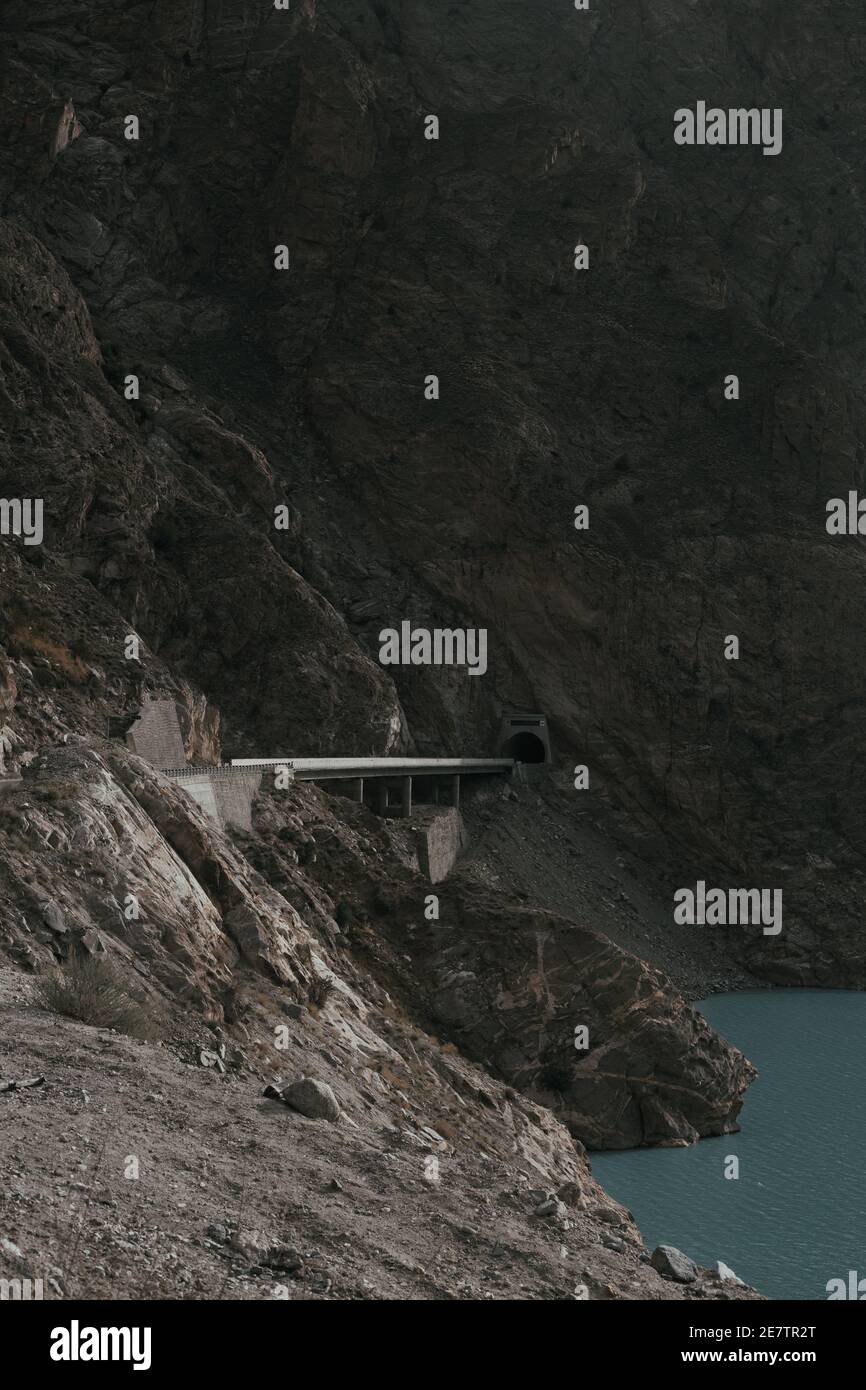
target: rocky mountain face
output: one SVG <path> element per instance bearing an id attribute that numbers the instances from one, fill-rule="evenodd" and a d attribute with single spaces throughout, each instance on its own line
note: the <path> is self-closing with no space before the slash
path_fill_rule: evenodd
<path id="1" fill-rule="evenodd" d="M 164 780 L 105 739 L 150 694 L 170 695 L 182 711 L 188 757 L 209 762 L 227 754 L 482 753 L 492 749 L 502 706 L 545 711 L 560 769 L 586 762 L 592 783 L 573 803 L 629 839 L 664 901 L 695 880 L 784 889 L 783 933 L 728 931 L 725 949 L 760 980 L 858 986 L 866 973 L 860 929 L 865 794 L 854 754 L 864 736 L 861 662 L 864 584 L 858 538 L 826 534 L 825 502 L 863 485 L 863 171 L 850 160 L 866 129 L 865 22 L 853 0 L 784 7 L 771 0 L 651 0 L 578 12 L 565 0 L 296 0 L 286 12 L 263 0 L 168 0 L 119 7 L 111 0 L 6 0 L 0 18 L 0 493 L 44 499 L 44 543 L 0 540 L 0 773 L 26 779 L 0 796 L 2 933 L 11 960 L 38 970 L 75 945 L 119 957 L 166 1010 L 181 1002 L 215 1027 L 236 1028 L 235 988 L 279 990 L 302 1009 L 317 954 L 341 985 L 338 1034 L 378 980 L 412 1027 L 444 1031 L 466 1077 L 455 1089 L 480 1125 L 479 1066 L 557 1112 L 584 1143 L 682 1142 L 733 1126 L 751 1068 L 684 1003 L 667 977 L 567 914 L 465 880 L 444 891 L 440 935 L 421 929 L 423 887 L 399 832 L 306 788 L 262 805 L 253 839 L 222 837 Z M 488 672 L 380 666 L 377 633 L 402 622 L 489 629 Z M 698 101 L 783 110 L 784 148 L 687 148 L 673 143 L 673 111 Z M 130 891 L 151 904 L 134 930 L 118 911 Z M 582 1059 L 570 1040 L 584 1023 L 594 1046 Z M 740 637 L 740 660 L 724 659 L 729 634 Z M 576 506 L 589 507 L 589 529 L 574 529 Z"/>
<path id="2" fill-rule="evenodd" d="M 61 646 L 63 694 L 15 718 L 55 732 L 54 706 L 97 726 L 130 686 L 118 641 L 130 626 L 147 644 L 141 679 L 152 689 L 188 682 L 220 713 L 231 749 L 476 751 L 490 746 L 502 702 L 544 709 L 561 755 L 589 763 L 595 796 L 615 804 L 669 868 L 670 890 L 699 878 L 785 889 L 786 927 L 779 939 L 733 937 L 731 947 L 766 979 L 857 984 L 864 974 L 858 925 L 864 795 L 853 752 L 862 739 L 860 541 L 826 535 L 825 502 L 862 482 L 863 403 L 858 351 L 863 325 L 861 175 L 848 156 L 864 135 L 863 16 L 853 1 L 819 0 L 804 13 L 750 0 L 591 8 L 492 0 L 435 7 L 426 0 L 303 0 L 280 12 L 263 0 L 174 0 L 149 6 L 9 1 L 3 8 L 2 241 L 4 490 L 45 495 L 47 543 L 40 553 L 3 554 L 12 611 L 3 645 L 52 679 L 33 637 Z M 489 674 L 410 668 L 392 682 L 376 659 L 378 629 L 405 620 L 489 628 Z M 673 111 L 696 101 L 782 110 L 784 148 L 687 148 L 673 143 Z M 740 377 L 740 400 L 723 399 L 726 374 Z M 574 506 L 590 507 L 589 530 L 574 531 Z M 574 270 L 575 244 L 589 247 L 590 270 Z M 128 374 L 140 377 L 140 400 L 123 399 Z M 724 660 L 727 635 L 740 637 L 740 660 Z M 288 248 L 289 270 L 275 270 L 275 246 Z M 428 375 L 439 377 L 440 399 L 424 398 Z"/>

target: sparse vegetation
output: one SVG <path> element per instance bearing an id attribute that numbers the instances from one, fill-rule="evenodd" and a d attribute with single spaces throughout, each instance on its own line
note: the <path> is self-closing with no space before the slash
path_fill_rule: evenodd
<path id="1" fill-rule="evenodd" d="M 63 643 L 33 632 L 29 624 L 20 623 L 12 631 L 8 639 L 14 652 L 28 659 L 41 658 L 56 671 L 60 671 L 74 684 L 82 684 L 90 674 L 90 667 Z"/>
<path id="2" fill-rule="evenodd" d="M 339 927 L 343 930 L 350 927 L 355 917 L 355 912 L 351 904 L 345 900 L 342 900 L 337 903 L 334 915 L 334 919 Z"/>
<path id="3" fill-rule="evenodd" d="M 323 1007 L 332 993 L 334 986 L 334 978 L 327 976 L 318 976 L 311 980 L 308 990 L 308 1001 L 319 1009 Z"/>
<path id="4" fill-rule="evenodd" d="M 109 962 L 79 955 L 71 957 L 65 965 L 40 980 L 37 986 L 37 998 L 50 1011 L 96 1026 L 113 1028 L 134 1038 L 154 1040 L 161 1032 L 158 1019 L 154 1018 L 142 997 L 129 988 L 116 966 Z"/>

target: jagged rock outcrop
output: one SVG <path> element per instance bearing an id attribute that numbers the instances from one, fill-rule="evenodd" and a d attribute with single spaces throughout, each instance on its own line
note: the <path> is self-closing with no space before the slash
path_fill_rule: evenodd
<path id="1" fill-rule="evenodd" d="M 303 870 L 328 894 L 351 947 L 380 956 L 387 942 L 392 985 L 431 1021 L 429 1025 L 497 1075 L 551 1108 L 583 1144 L 602 1149 L 685 1142 L 735 1129 L 744 1093 L 755 1074 L 755 1068 L 680 997 L 670 980 L 587 925 L 511 902 L 505 894 L 481 890 L 460 874 L 436 886 L 437 917 L 426 915 L 428 889 L 413 871 L 411 831 L 401 831 L 399 821 L 375 840 L 376 819 L 363 810 L 317 797 L 313 806 L 306 788 L 297 807 L 306 819 L 316 809 L 326 829 L 316 856 Z M 298 902 L 292 846 L 279 832 L 279 800 L 270 796 L 258 806 L 251 857 L 267 877 Z M 575 1049 L 576 1029 L 588 1029 L 584 1047 Z"/>
<path id="2" fill-rule="evenodd" d="M 331 1085 L 343 1105 L 390 1104 L 392 1094 L 411 1109 L 418 1056 L 411 1043 L 434 1052 L 417 1071 L 421 1089 L 437 1071 L 442 1080 L 437 1112 L 426 1117 L 434 1127 L 462 1109 L 456 1095 L 484 1090 L 517 1147 L 539 1176 L 587 1182 L 582 1157 L 550 1115 L 514 1093 L 506 1105 L 503 1088 L 450 1051 L 429 1040 L 365 965 L 343 950 L 331 900 L 301 868 L 315 842 L 303 821 L 313 822 L 327 839 L 335 832 L 322 824 L 319 795 L 311 790 L 291 794 L 300 807 L 308 800 L 304 819 L 286 808 L 278 817 L 282 847 L 293 874 L 284 894 L 276 890 L 192 799 L 125 749 L 105 745 L 99 752 L 79 740 L 32 760 L 20 786 L 0 796 L 0 832 L 4 847 L 0 880 L 0 920 L 5 954 L 32 972 L 80 951 L 109 959 L 132 979 L 179 1040 L 218 1026 L 240 1051 L 241 1067 L 269 1076 L 305 1072 L 314 1049 L 322 1051 L 319 1081 Z M 292 903 L 303 894 L 303 915 Z"/>
<path id="3" fill-rule="evenodd" d="M 545 912 L 508 905 L 461 882 L 441 892 L 440 920 L 413 937 L 413 959 L 430 988 L 433 1013 L 466 1052 L 550 1107 L 578 1138 L 592 1148 L 625 1148 L 645 1144 L 691 1143 L 700 1136 L 731 1132 L 755 1069 L 678 996 L 671 982 L 588 927 Z"/>

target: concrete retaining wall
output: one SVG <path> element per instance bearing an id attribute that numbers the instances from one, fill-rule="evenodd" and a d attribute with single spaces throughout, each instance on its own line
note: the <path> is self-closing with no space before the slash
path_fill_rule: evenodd
<path id="1" fill-rule="evenodd" d="M 131 726 L 126 735 L 127 745 L 137 754 L 156 767 L 161 769 L 183 765 L 187 760 L 176 706 L 173 701 L 166 699 L 147 700 L 142 706 L 138 720 Z"/>
<path id="2" fill-rule="evenodd" d="M 187 777 L 176 783 L 180 788 L 195 799 L 201 808 L 216 820 L 220 820 L 214 788 L 214 781 L 208 776 L 203 774 L 193 777 Z"/>
<path id="3" fill-rule="evenodd" d="M 236 826 L 247 831 L 252 831 L 252 810 L 253 800 L 260 790 L 262 774 L 254 772 L 228 778 L 215 778 L 213 784 L 218 816 L 222 824 Z"/>
<path id="4" fill-rule="evenodd" d="M 253 772 L 228 774 L 216 770 L 213 774 L 202 772 L 177 778 L 176 785 L 193 797 L 202 809 L 224 826 L 232 825 L 247 831 L 252 831 L 252 806 L 254 798 L 260 790 L 261 774 Z"/>
<path id="5" fill-rule="evenodd" d="M 417 811 L 413 815 L 413 820 L 422 819 L 417 831 L 417 849 L 420 869 L 429 879 L 430 883 L 436 883 L 447 877 L 453 868 L 461 851 L 468 841 L 463 820 L 458 808 L 450 807 L 442 810 L 432 810 L 425 812 L 419 817 Z"/>

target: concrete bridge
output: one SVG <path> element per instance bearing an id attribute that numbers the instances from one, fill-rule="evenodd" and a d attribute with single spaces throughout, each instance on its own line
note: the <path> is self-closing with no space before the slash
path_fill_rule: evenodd
<path id="1" fill-rule="evenodd" d="M 512 759 L 465 759 L 371 758 L 235 759 L 229 764 L 197 767 L 188 765 L 160 770 L 174 780 L 209 814 L 223 825 L 234 825 L 251 832 L 253 803 L 265 781 L 283 772 L 291 780 L 320 782 L 356 801 L 368 804 L 383 817 L 392 814 L 415 820 L 412 829 L 420 869 L 435 883 L 449 874 L 465 844 L 465 831 L 459 809 L 461 777 L 509 775 L 515 766 Z M 427 805 L 413 815 L 414 800 Z"/>
<path id="2" fill-rule="evenodd" d="M 511 774 L 515 765 L 512 759 L 468 759 L 370 758 L 263 758 L 234 759 L 228 764 L 203 766 L 185 765 L 161 768 L 162 774 L 182 784 L 184 790 L 217 820 L 250 829 L 252 801 L 261 789 L 263 776 L 283 771 L 292 780 L 336 784 L 332 789 L 360 803 L 365 803 L 381 815 L 395 813 L 406 818 L 412 815 L 414 802 L 459 809 L 461 778 L 468 776 L 490 776 Z"/>
<path id="3" fill-rule="evenodd" d="M 170 699 L 147 699 L 135 721 L 123 730 L 127 745 L 177 783 L 210 815 L 224 826 L 233 825 L 251 832 L 253 803 L 268 778 L 277 787 L 276 774 L 282 772 L 288 779 L 325 784 L 334 791 L 366 805 L 382 816 L 414 817 L 420 863 L 433 881 L 445 876 L 464 842 L 464 829 L 459 811 L 462 780 L 468 777 L 510 776 L 518 764 L 551 761 L 545 717 L 538 715 L 512 716 L 504 720 L 500 735 L 500 757 L 485 758 L 355 757 L 265 757 L 232 759 L 229 763 L 199 766 L 186 764 L 178 705 Z"/>
<path id="4" fill-rule="evenodd" d="M 230 766 L 239 770 L 259 770 L 285 768 L 293 780 L 342 784 L 346 795 L 362 804 L 367 798 L 366 783 L 375 783 L 374 808 L 381 814 L 387 814 L 394 804 L 391 793 L 399 791 L 399 814 L 407 817 L 412 814 L 413 798 L 432 805 L 447 804 L 459 808 L 461 777 L 512 774 L 515 760 L 507 758 L 443 758 L 363 757 L 359 758 L 312 758 L 232 759 Z"/>

